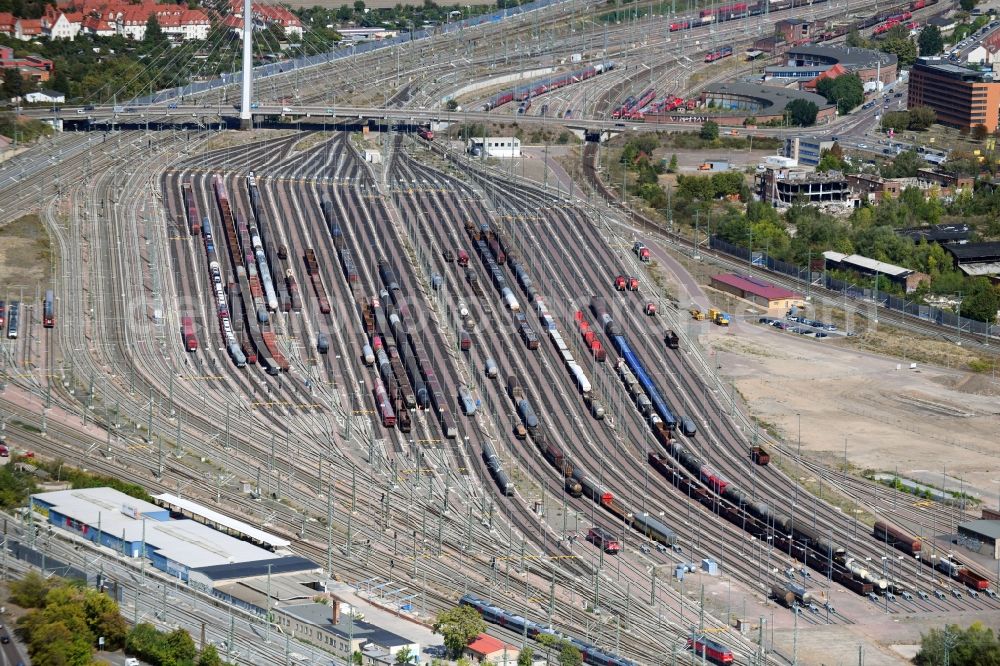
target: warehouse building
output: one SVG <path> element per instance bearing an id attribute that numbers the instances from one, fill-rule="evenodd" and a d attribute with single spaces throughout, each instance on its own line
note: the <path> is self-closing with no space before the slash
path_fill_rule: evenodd
<path id="1" fill-rule="evenodd" d="M 755 277 L 732 274 L 722 274 L 711 277 L 711 286 L 717 290 L 732 294 L 740 298 L 769 309 L 779 309 L 786 310 L 793 306 L 805 306 L 801 295 L 787 289 L 775 285 Z"/>
<path id="2" fill-rule="evenodd" d="M 239 576 L 253 570 L 318 570 L 317 566 L 306 559 L 272 552 L 247 541 L 218 531 L 196 520 L 172 518 L 169 509 L 137 499 L 113 489 L 104 487 L 39 493 L 31 496 L 30 505 L 34 512 L 47 517 L 49 523 L 132 558 L 147 557 L 153 566 L 183 581 L 208 587 L 205 582 L 212 575 L 219 576 L 221 570 L 228 570 Z M 245 533 L 255 529 L 247 525 L 237 528 Z"/>
<path id="3" fill-rule="evenodd" d="M 974 520 L 958 524 L 958 534 L 966 539 L 978 541 L 982 544 L 979 552 L 989 553 L 993 559 L 1000 559 L 1000 520 Z"/>
<path id="4" fill-rule="evenodd" d="M 1000 120 L 1000 83 L 993 80 L 992 72 L 977 70 L 954 64 L 941 58 L 918 58 L 910 70 L 908 94 L 908 107 L 928 106 L 937 113 L 937 122 L 948 126 L 970 129 L 982 123 L 990 133 L 996 131 Z"/>
<path id="5" fill-rule="evenodd" d="M 930 283 L 930 276 L 920 272 L 855 254 L 849 255 L 833 251 L 827 251 L 823 253 L 827 270 L 844 270 L 867 276 L 884 276 L 903 287 L 907 293 L 914 291 L 921 283 Z"/>
<path id="6" fill-rule="evenodd" d="M 972 276 L 984 276 L 991 277 L 1000 275 L 1000 242 L 982 242 L 980 243 L 949 244 L 944 247 L 953 257 L 957 268 L 967 275 Z"/>

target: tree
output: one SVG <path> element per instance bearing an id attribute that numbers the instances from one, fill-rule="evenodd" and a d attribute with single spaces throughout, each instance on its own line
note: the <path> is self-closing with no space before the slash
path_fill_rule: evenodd
<path id="1" fill-rule="evenodd" d="M 353 4 L 354 10 L 356 13 L 363 14 L 366 8 L 365 2 L 362 0 L 355 0 Z"/>
<path id="2" fill-rule="evenodd" d="M 864 86 L 859 76 L 855 74 L 843 74 L 834 78 L 824 78 L 817 85 L 817 92 L 822 95 L 832 104 L 836 104 L 841 115 L 846 114 L 864 102 Z"/>
<path id="3" fill-rule="evenodd" d="M 413 661 L 414 656 L 408 646 L 404 646 L 395 654 L 394 664 L 397 666 L 403 666 L 409 664 Z"/>
<path id="4" fill-rule="evenodd" d="M 977 621 L 966 630 L 962 630 L 958 625 L 948 625 L 942 630 L 934 629 L 921 637 L 921 649 L 913 660 L 919 666 L 937 666 L 947 661 L 952 666 L 997 666 L 1000 662 L 1000 646 L 991 629 L 986 628 Z"/>
<path id="5" fill-rule="evenodd" d="M 143 40 L 144 43 L 150 45 L 158 45 L 166 43 L 168 39 L 162 30 L 156 14 L 150 14 L 146 24 L 146 28 Z"/>
<path id="6" fill-rule="evenodd" d="M 14 69 L 5 71 L 2 89 L 4 97 L 10 99 L 18 98 L 30 91 L 31 87 L 18 70 Z"/>
<path id="7" fill-rule="evenodd" d="M 816 104 L 810 101 L 803 99 L 795 99 L 788 103 L 785 109 L 785 115 L 789 123 L 799 126 L 810 126 L 814 124 L 818 113 L 818 108 Z"/>
<path id="8" fill-rule="evenodd" d="M 486 627 L 485 622 L 477 611 L 469 606 L 458 606 L 439 613 L 433 626 L 434 632 L 441 634 L 444 638 L 444 643 L 450 654 L 455 656 L 459 655 L 472 639 L 485 631 Z"/>
<path id="9" fill-rule="evenodd" d="M 962 299 L 961 310 L 962 316 L 979 321 L 995 323 L 997 312 L 1000 308 L 1000 292 L 985 278 L 980 277 L 971 281 L 971 291 Z"/>
<path id="10" fill-rule="evenodd" d="M 887 130 L 891 129 L 897 132 L 901 132 L 909 128 L 911 122 L 910 113 L 905 111 L 890 111 L 883 114 L 881 122 L 881 126 L 883 130 Z"/>
<path id="11" fill-rule="evenodd" d="M 676 153 L 671 155 L 671 157 L 667 169 L 667 173 L 673 174 L 677 172 L 678 168 L 678 159 Z"/>
<path id="12" fill-rule="evenodd" d="M 867 46 L 867 42 L 856 28 L 849 30 L 846 40 L 846 45 L 850 47 L 863 47 Z"/>
<path id="13" fill-rule="evenodd" d="M 356 666 L 362 666 L 363 662 L 363 654 L 359 651 L 355 651 L 352 655 L 352 663 Z"/>
<path id="14" fill-rule="evenodd" d="M 960 0 L 959 4 L 962 10 L 967 12 L 971 12 L 975 7 L 977 3 L 977 0 Z"/>
<path id="15" fill-rule="evenodd" d="M 719 138 L 719 126 L 715 121 L 707 120 L 702 125 L 700 132 L 700 136 L 704 141 L 713 141 Z"/>
<path id="16" fill-rule="evenodd" d="M 822 151 L 820 160 L 816 168 L 816 170 L 820 172 L 837 171 L 844 171 L 846 166 L 841 158 L 831 150 Z"/>
<path id="17" fill-rule="evenodd" d="M 898 25 L 887 32 L 885 38 L 879 42 L 878 49 L 886 53 L 896 54 L 900 67 L 909 67 L 916 60 L 917 54 L 917 48 L 913 41 L 909 38 L 909 29 L 904 25 Z"/>
<path id="18" fill-rule="evenodd" d="M 42 608 L 45 604 L 47 595 L 52 587 L 52 583 L 44 578 L 39 572 L 30 571 L 21 579 L 12 583 L 10 598 L 13 603 L 25 608 Z"/>
<path id="19" fill-rule="evenodd" d="M 105 648 L 109 650 L 116 650 L 123 646 L 128 632 L 128 626 L 125 620 L 121 615 L 119 605 L 109 596 L 96 590 L 85 590 L 83 600 L 83 609 L 88 627 L 94 635 L 105 639 Z"/>
<path id="20" fill-rule="evenodd" d="M 977 141 L 984 141 L 989 134 L 989 130 L 985 125 L 981 124 L 976 124 L 972 129 L 972 137 Z"/>
<path id="21" fill-rule="evenodd" d="M 583 662 L 582 655 L 579 649 L 574 645 L 568 641 L 564 641 L 560 653 L 560 666 L 582 666 Z"/>
<path id="22" fill-rule="evenodd" d="M 917 170 L 924 167 L 925 163 L 918 153 L 912 150 L 900 152 L 893 160 L 892 163 L 882 169 L 882 175 L 889 178 L 914 177 L 917 175 Z"/>
<path id="23" fill-rule="evenodd" d="M 215 646 L 209 643 L 200 654 L 196 663 L 196 666 L 225 666 Z"/>
<path id="24" fill-rule="evenodd" d="M 534 652 L 533 648 L 529 646 L 525 646 L 518 656 L 517 666 L 530 666 L 533 664 Z"/>
<path id="25" fill-rule="evenodd" d="M 703 176 L 694 176 L 678 175 L 677 180 L 678 185 L 677 190 L 677 196 L 682 199 L 691 200 L 709 201 L 715 198 L 715 189 L 711 177 Z"/>
<path id="26" fill-rule="evenodd" d="M 916 106 L 909 109 L 909 114 L 910 118 L 909 129 L 917 131 L 923 131 L 927 129 L 936 122 L 936 113 L 932 108 L 925 106 Z"/>
<path id="27" fill-rule="evenodd" d="M 924 56 L 933 56 L 941 53 L 944 47 L 944 41 L 939 28 L 933 25 L 927 25 L 921 32 L 918 38 L 919 55 Z"/>

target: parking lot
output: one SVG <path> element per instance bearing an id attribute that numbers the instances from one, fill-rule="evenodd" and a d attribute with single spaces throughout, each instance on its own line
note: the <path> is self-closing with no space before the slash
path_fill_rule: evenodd
<path id="1" fill-rule="evenodd" d="M 811 320 L 802 316 L 789 315 L 784 319 L 769 317 L 760 317 L 757 323 L 770 326 L 788 333 L 814 337 L 818 339 L 833 337 L 842 337 L 846 334 L 839 330 L 836 325 L 816 320 Z M 847 337 L 853 334 L 846 333 Z"/>

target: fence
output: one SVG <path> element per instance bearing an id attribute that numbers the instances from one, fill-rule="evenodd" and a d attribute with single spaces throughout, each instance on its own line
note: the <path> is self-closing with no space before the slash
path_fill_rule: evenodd
<path id="1" fill-rule="evenodd" d="M 988 336 L 997 336 L 1000 331 L 996 325 L 959 316 L 953 312 L 935 307 L 912 302 L 900 297 L 880 292 L 876 293 L 874 289 L 861 287 L 835 278 L 823 272 L 819 278 L 820 286 L 856 301 L 876 302 L 887 309 L 911 316 L 926 322 L 932 322 L 959 332 L 964 332 Z M 807 268 L 802 267 L 775 259 L 762 252 L 754 251 L 752 261 L 753 266 L 784 275 L 807 284 L 815 284 L 816 272 L 811 277 Z M 734 245 L 713 235 L 710 239 L 710 248 L 751 263 L 750 249 Z"/>

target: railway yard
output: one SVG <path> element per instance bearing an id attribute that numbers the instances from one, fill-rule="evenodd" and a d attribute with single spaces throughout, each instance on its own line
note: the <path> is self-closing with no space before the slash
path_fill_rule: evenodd
<path id="1" fill-rule="evenodd" d="M 593 143 L 580 151 L 585 179 L 567 188 L 565 171 L 539 182 L 463 152 L 406 116 L 447 104 L 498 124 L 529 116 L 558 128 L 661 114 L 664 128 L 691 125 L 676 102 L 734 73 L 714 63 L 771 31 L 777 16 L 846 17 L 870 32 L 890 15 L 871 2 L 815 2 L 804 8 L 774 3 L 763 13 L 748 8 L 695 25 L 699 13 L 596 22 L 596 3 L 569 0 L 505 18 L 259 78 L 254 84 L 258 104 L 292 108 L 297 119 L 242 133 L 221 128 L 241 92 L 231 85 L 84 121 L 66 118 L 65 131 L 0 166 L 0 223 L 36 213 L 51 238 L 51 281 L 8 277 L 0 360 L 0 421 L 7 445 L 141 485 L 151 492 L 183 494 L 292 543 L 291 549 L 358 590 L 379 579 L 408 601 L 369 597 L 399 617 L 424 623 L 457 604 L 474 607 L 505 642 L 534 644 L 545 633 L 572 640 L 590 664 L 731 663 L 739 664 L 858 663 L 905 663 L 891 645 L 919 643 L 919 632 L 947 621 L 998 617 L 1000 574 L 948 540 L 973 511 L 915 497 L 862 476 L 860 469 L 924 468 L 933 481 L 946 446 L 969 454 L 946 469 L 989 491 L 995 409 L 978 393 L 962 405 L 960 371 L 926 366 L 919 381 L 890 376 L 897 361 L 852 348 L 794 339 L 743 315 L 723 334 L 689 317 L 686 306 L 709 298 L 688 272 L 697 249 L 618 204 L 598 173 Z M 146 599 L 157 625 L 208 628 L 241 664 L 341 663 L 265 618 L 179 588 L 169 614 L 165 579 L 162 609 Z M 145 613 L 134 565 L 117 558 L 126 615 Z M 843 302 L 845 315 L 917 332 L 925 325 Z M 337 109 L 349 99 L 351 107 L 382 106 L 385 114 L 369 123 Z M 932 402 L 936 413 L 918 452 L 905 450 Z M 84 556 L 52 538 L 50 555 L 87 567 Z M 528 94 L 516 76 L 530 70 L 550 88 Z M 654 283 L 649 257 L 665 272 L 675 301 Z M 702 250 L 700 262 L 731 269 L 724 256 Z M 975 423 L 962 438 L 948 435 L 958 417 Z M 871 383 L 844 367 L 871 363 Z M 989 354 L 989 340 L 970 336 L 965 344 Z M 838 294 L 816 295 L 815 303 L 841 307 Z M 919 1 L 911 16 L 923 18 L 935 3 Z M 797 383 L 806 364 L 816 393 Z M 841 439 L 850 435 L 850 460 L 841 464 Z M 323 120 L 305 117 L 312 107 L 324 107 Z"/>

